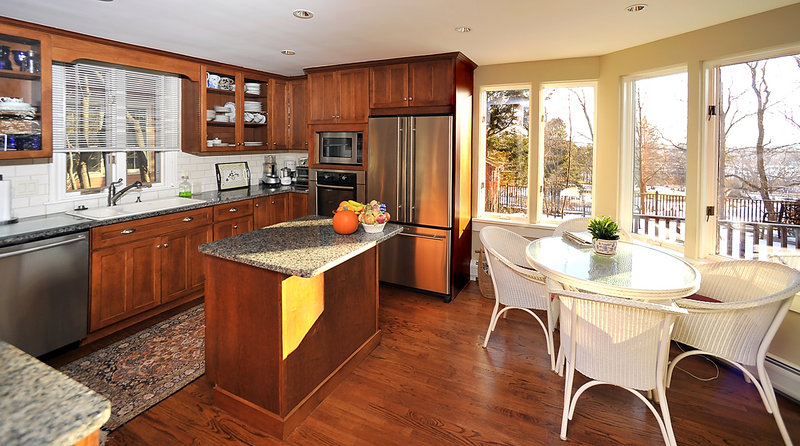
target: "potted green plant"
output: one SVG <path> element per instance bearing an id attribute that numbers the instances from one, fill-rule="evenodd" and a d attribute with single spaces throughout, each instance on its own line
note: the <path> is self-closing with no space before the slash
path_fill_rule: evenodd
<path id="1" fill-rule="evenodd" d="M 620 227 L 609 217 L 605 216 L 599 216 L 589 221 L 587 229 L 593 239 L 593 248 L 596 254 L 607 256 L 613 256 L 616 251 L 617 242 L 619 238 L 618 232 Z"/>

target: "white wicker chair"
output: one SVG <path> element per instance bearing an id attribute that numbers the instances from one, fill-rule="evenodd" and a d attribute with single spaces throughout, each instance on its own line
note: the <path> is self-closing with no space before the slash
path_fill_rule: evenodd
<path id="1" fill-rule="evenodd" d="M 614 385 L 627 390 L 643 401 L 656 418 L 666 444 L 675 446 L 675 441 L 664 386 L 669 350 L 670 332 L 676 317 L 687 312 L 674 305 L 666 305 L 595 294 L 584 293 L 564 290 L 560 284 L 548 279 L 548 289 L 560 302 L 560 332 L 561 344 L 560 351 L 564 354 L 567 372 L 565 382 L 564 407 L 560 437 L 566 441 L 568 420 L 572 420 L 578 399 L 583 392 L 591 387 L 602 384 Z M 572 396 L 572 388 L 575 369 L 592 380 L 582 385 Z M 646 391 L 649 396 L 654 389 L 661 411 L 661 416 L 653 405 L 641 392 Z"/>
<path id="2" fill-rule="evenodd" d="M 679 354 L 671 362 L 667 376 L 667 388 L 670 384 L 672 373 L 678 362 L 691 355 L 711 355 L 724 361 L 741 370 L 748 381 L 752 381 L 759 393 L 768 413 L 772 413 L 785 443 L 790 446 L 791 441 L 779 411 L 772 384 L 764 366 L 766 353 L 773 338 L 788 310 L 792 299 L 800 289 L 800 271 L 777 263 L 749 260 L 734 260 L 696 266 L 702 277 L 698 294 L 720 301 L 719 303 L 685 299 L 676 301 L 677 305 L 688 310 L 689 315 L 679 319 L 676 323 L 672 339 L 696 349 Z M 755 367 L 757 378 L 744 366 Z"/>
<path id="3" fill-rule="evenodd" d="M 496 226 L 486 226 L 480 232 L 480 238 L 486 253 L 487 261 L 494 288 L 495 304 L 483 345 L 485 349 L 500 316 L 512 309 L 522 310 L 533 316 L 544 331 L 547 347 L 551 360 L 551 369 L 555 370 L 555 359 L 553 341 L 553 330 L 558 317 L 558 305 L 550 297 L 544 283 L 544 277 L 536 270 L 528 266 L 524 251 L 529 241 L 516 233 Z M 545 311 L 547 320 L 546 325 L 532 309 Z"/>
<path id="4" fill-rule="evenodd" d="M 591 218 L 587 217 L 582 217 L 580 218 L 576 218 L 563 221 L 554 229 L 553 236 L 562 236 L 566 232 L 579 232 L 586 231 Z M 625 241 L 631 241 L 632 238 L 629 232 L 621 228 L 620 228 L 618 233 L 619 235 L 619 239 Z"/>

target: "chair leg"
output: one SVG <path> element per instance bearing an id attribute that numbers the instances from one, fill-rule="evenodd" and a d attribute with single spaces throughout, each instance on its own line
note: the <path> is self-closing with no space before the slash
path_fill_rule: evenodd
<path id="1" fill-rule="evenodd" d="M 496 323 L 497 316 L 499 305 L 499 301 L 496 301 L 487 332 L 485 338 L 482 348 L 486 348 L 487 347 L 490 336 L 493 330 Z"/>
<path id="2" fill-rule="evenodd" d="M 661 410 L 661 417 L 666 430 L 665 435 L 665 441 L 667 445 L 676 446 L 676 438 L 671 424 L 671 420 L 666 398 L 665 391 L 663 384 L 659 383 L 656 388 L 655 394 Z"/>
<path id="3" fill-rule="evenodd" d="M 564 408 L 562 418 L 562 423 L 560 435 L 561 440 L 567 440 L 567 432 L 568 416 L 571 405 L 571 396 L 574 373 L 574 368 L 570 365 L 566 365 L 567 369 L 566 374 L 564 396 Z M 559 360 L 561 360 L 562 356 L 559 356 Z"/>
<path id="4" fill-rule="evenodd" d="M 793 444 L 787 430 L 779 410 L 773 386 L 764 366 L 763 361 L 759 361 L 757 367 L 758 379 L 760 382 L 767 400 L 772 407 L 767 407 L 768 412 L 771 410 L 785 445 L 790 446 Z"/>

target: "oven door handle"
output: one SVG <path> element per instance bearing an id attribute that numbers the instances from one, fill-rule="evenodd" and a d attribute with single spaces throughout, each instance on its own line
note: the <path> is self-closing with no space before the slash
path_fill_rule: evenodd
<path id="1" fill-rule="evenodd" d="M 323 185 L 317 184 L 317 188 L 327 188 L 331 189 L 348 190 L 354 190 L 357 188 L 354 186 L 345 186 L 327 185 Z"/>

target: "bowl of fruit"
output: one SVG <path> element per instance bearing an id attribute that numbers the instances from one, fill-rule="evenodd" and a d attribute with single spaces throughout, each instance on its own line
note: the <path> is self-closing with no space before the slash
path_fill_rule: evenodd
<path id="1" fill-rule="evenodd" d="M 366 233 L 375 233 L 383 231 L 385 224 L 390 220 L 390 215 L 386 210 L 386 205 L 374 200 L 372 200 L 363 207 L 358 213 L 358 219 Z"/>

